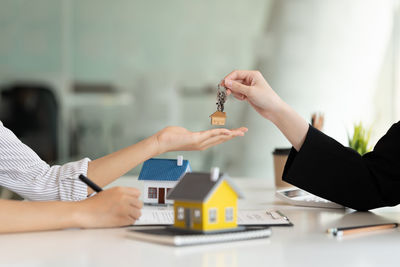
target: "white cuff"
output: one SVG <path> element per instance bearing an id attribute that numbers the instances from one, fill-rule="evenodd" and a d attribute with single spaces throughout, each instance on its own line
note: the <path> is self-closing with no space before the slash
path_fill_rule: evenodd
<path id="1" fill-rule="evenodd" d="M 89 161 L 90 163 L 90 158 L 84 158 L 82 160 L 65 164 L 60 168 L 60 176 L 59 180 L 60 190 L 59 192 L 60 196 L 60 200 L 65 201 L 78 201 L 83 200 L 87 198 L 87 191 L 88 189 L 86 184 L 79 180 L 79 175 L 82 174 L 87 176 L 88 166 Z"/>

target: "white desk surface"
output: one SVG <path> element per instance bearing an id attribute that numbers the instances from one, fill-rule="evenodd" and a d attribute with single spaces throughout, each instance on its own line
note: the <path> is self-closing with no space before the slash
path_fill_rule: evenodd
<path id="1" fill-rule="evenodd" d="M 363 266 L 400 266 L 400 233 L 398 229 L 386 230 L 373 233 L 347 237 L 340 239 L 333 238 L 325 233 L 326 229 L 331 227 L 378 223 L 392 221 L 400 221 L 400 208 L 377 209 L 372 212 L 355 212 L 351 210 L 309 208 L 289 206 L 274 197 L 274 188 L 268 188 L 263 180 L 247 179 L 234 179 L 236 183 L 244 192 L 246 199 L 239 202 L 239 207 L 269 208 L 274 207 L 280 210 L 294 223 L 294 227 L 274 227 L 271 238 L 264 239 L 177 248 L 125 238 L 126 228 L 80 230 L 76 229 L 30 233 L 0 235 L 0 266 L 140 266 L 193 266 L 244 267 L 263 266 Z M 113 184 L 141 187 L 135 178 L 124 177 Z"/>

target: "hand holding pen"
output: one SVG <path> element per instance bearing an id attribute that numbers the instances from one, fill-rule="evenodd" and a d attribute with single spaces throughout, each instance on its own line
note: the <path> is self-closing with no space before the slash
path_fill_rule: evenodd
<path id="1" fill-rule="evenodd" d="M 139 200 L 140 192 L 138 189 L 129 187 L 114 187 L 104 190 L 84 175 L 80 175 L 79 179 L 91 188 L 98 193 L 92 197 L 88 198 L 82 202 L 82 207 L 79 214 L 84 215 L 80 218 L 81 226 L 82 228 L 95 227 L 110 227 L 132 225 L 141 215 L 142 202 Z"/>

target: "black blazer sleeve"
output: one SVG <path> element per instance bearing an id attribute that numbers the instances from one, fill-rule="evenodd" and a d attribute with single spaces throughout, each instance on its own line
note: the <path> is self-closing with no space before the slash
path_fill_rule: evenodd
<path id="1" fill-rule="evenodd" d="M 389 130 L 377 143 L 373 151 L 361 156 L 353 150 L 342 145 L 328 136 L 310 126 L 304 143 L 299 152 L 292 148 L 284 169 L 283 180 L 318 196 L 357 210 L 366 210 L 386 206 L 393 206 L 400 203 L 400 121 L 392 126 Z"/>

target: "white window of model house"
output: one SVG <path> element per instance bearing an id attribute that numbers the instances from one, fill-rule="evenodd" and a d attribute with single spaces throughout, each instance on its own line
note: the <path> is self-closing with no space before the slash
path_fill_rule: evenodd
<path id="1" fill-rule="evenodd" d="M 177 207 L 177 220 L 181 221 L 184 220 L 184 208 L 182 207 Z"/>
<path id="2" fill-rule="evenodd" d="M 168 196 L 169 192 L 173 189 L 171 188 L 167 188 L 166 191 L 167 189 L 166 193 Z"/>
<path id="3" fill-rule="evenodd" d="M 151 199 L 156 199 L 157 197 L 157 188 L 153 187 L 149 187 L 148 192 L 148 198 Z"/>
<path id="4" fill-rule="evenodd" d="M 197 222 L 201 222 L 201 210 L 199 209 L 194 209 L 193 212 L 194 221 Z"/>
<path id="5" fill-rule="evenodd" d="M 234 211 L 233 207 L 229 207 L 225 208 L 225 221 L 228 222 L 232 222 L 233 220 Z"/>
<path id="6" fill-rule="evenodd" d="M 210 208 L 209 211 L 209 223 L 216 223 L 217 221 L 217 209 L 215 208 Z"/>

